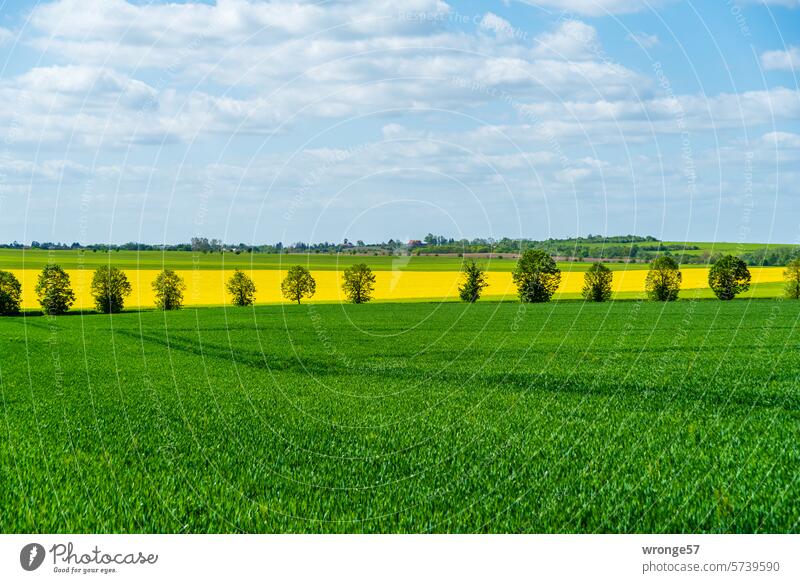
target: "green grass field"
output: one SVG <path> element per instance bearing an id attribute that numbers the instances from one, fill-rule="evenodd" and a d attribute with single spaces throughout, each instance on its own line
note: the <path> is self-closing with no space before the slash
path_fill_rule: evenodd
<path id="1" fill-rule="evenodd" d="M 66 269 L 88 268 L 92 269 L 109 263 L 123 269 L 236 269 L 286 269 L 293 265 L 302 265 L 311 270 L 342 270 L 356 263 L 367 263 L 373 270 L 388 271 L 392 270 L 405 271 L 459 271 L 463 264 L 463 258 L 432 256 L 395 256 L 311 254 L 252 254 L 212 253 L 206 254 L 181 251 L 137 251 L 87 252 L 69 250 L 53 251 L 0 249 L 0 269 L 40 269 L 49 263 L 55 263 Z M 516 259 L 507 258 L 477 261 L 485 268 L 494 271 L 512 271 L 516 265 Z M 559 263 L 560 267 L 565 270 L 584 271 L 589 268 L 589 263 Z M 611 268 L 648 269 L 647 264 L 610 264 Z"/>
<path id="2" fill-rule="evenodd" d="M 211 253 L 207 254 L 178 251 L 126 251 L 98 252 L 70 250 L 53 251 L 0 249 L 0 269 L 40 269 L 49 263 L 55 263 L 66 269 L 86 268 L 90 269 L 109 264 L 125 269 L 236 269 L 285 269 L 290 266 L 300 264 L 312 270 L 341 270 L 356 263 L 366 263 L 374 270 L 459 271 L 463 264 L 463 258 L 427 255 L 419 256 L 398 256 L 302 254 L 253 254 Z M 482 259 L 477 261 L 481 266 L 492 271 L 513 271 L 517 261 L 509 256 L 503 259 Z M 609 267 L 613 270 L 626 269 L 648 269 L 648 263 L 627 264 L 608 262 Z M 586 262 L 562 263 L 558 264 L 562 270 L 585 271 L 591 264 Z M 687 264 L 684 269 L 701 268 L 703 265 Z"/>
<path id="3" fill-rule="evenodd" d="M 751 253 L 766 250 L 772 250 L 782 247 L 790 247 L 794 245 L 790 243 L 773 243 L 769 244 L 763 243 L 700 242 L 686 242 L 677 241 L 673 242 L 664 242 L 665 245 L 679 245 L 687 247 L 697 246 L 700 249 L 687 249 L 681 252 L 687 255 L 702 255 L 704 252 L 739 255 L 745 253 Z"/>
<path id="4" fill-rule="evenodd" d="M 800 302 L 773 300 L 683 301 L 671 304 L 558 302 L 545 305 L 428 303 L 301 306 L 187 310 L 179 312 L 0 319 L 0 403 L 3 407 L 0 446 L 0 532 L 800 532 L 800 350 Z"/>

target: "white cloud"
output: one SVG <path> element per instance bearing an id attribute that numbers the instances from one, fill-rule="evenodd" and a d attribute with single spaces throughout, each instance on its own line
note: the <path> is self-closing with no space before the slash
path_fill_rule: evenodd
<path id="1" fill-rule="evenodd" d="M 627 212 L 640 197 L 686 192 L 678 134 L 689 131 L 699 174 L 717 178 L 724 155 L 726 178 L 738 185 L 744 156 L 731 136 L 745 127 L 753 130 L 753 150 L 766 156 L 779 145 L 782 161 L 798 157 L 796 127 L 788 125 L 800 118 L 800 94 L 780 87 L 738 94 L 669 94 L 657 85 L 646 63 L 640 73 L 607 57 L 597 28 L 574 17 L 560 20 L 534 39 L 494 12 L 482 12 L 459 27 L 449 6 L 437 0 L 272 1 L 220 0 L 216 3 L 182 2 L 169 3 L 60 0 L 35 7 L 24 40 L 42 65 L 0 81 L 0 123 L 14 127 L 15 152 L 23 156 L 42 144 L 46 162 L 8 162 L 5 174 L 15 177 L 0 189 L 23 193 L 32 180 L 76 184 L 97 179 L 97 188 L 138 209 L 147 194 L 147 216 L 161 220 L 159 203 L 173 197 L 181 219 L 194 216 L 197 193 L 213 183 L 208 222 L 228 215 L 222 201 L 231 193 L 241 198 L 236 224 L 255 218 L 269 184 L 269 205 L 287 204 L 285 193 L 295 193 L 314 176 L 300 208 L 322 208 L 336 190 L 353 184 L 346 203 L 353 206 L 412 193 L 460 200 L 435 177 L 455 178 L 471 188 L 501 217 L 510 217 L 509 206 L 497 202 L 508 188 L 523 205 L 547 197 L 555 207 L 578 198 L 607 196 L 624 202 L 611 212 Z M 545 1 L 536 3 L 592 16 L 646 9 L 644 1 Z M 659 43 L 658 36 L 637 32 L 628 37 L 647 49 Z M 373 176 L 391 176 L 370 183 L 359 193 L 358 181 Z M 774 163 L 753 180 L 775 179 Z M 264 233 L 282 232 L 275 213 Z M 167 141 L 165 149 L 137 146 Z M 764 58 L 779 63 L 781 58 L 765 53 Z M 125 163 L 129 154 L 139 169 Z M 44 208 L 46 194 L 36 199 Z"/>
<path id="2" fill-rule="evenodd" d="M 491 35 L 453 32 L 436 20 L 417 19 L 414 14 L 446 15 L 450 7 L 436 0 L 417 0 L 405 4 L 402 14 L 389 1 L 317 4 L 254 3 L 243 0 L 222 0 L 217 4 L 133 4 L 120 0 L 91 3 L 85 18 L 78 18 L 76 0 L 62 0 L 34 8 L 33 21 L 43 34 L 32 41 L 52 60 L 76 63 L 37 68 L 0 84 L 4 101 L 19 104 L 21 140 L 59 141 L 70 135 L 92 144 L 154 143 L 179 138 L 188 141 L 203 133 L 272 134 L 309 118 L 341 118 L 384 110 L 465 109 L 503 102 L 503 94 L 513 95 L 515 103 L 551 99 L 624 99 L 649 86 L 648 80 L 619 64 L 596 58 L 602 50 L 596 29 L 573 19 L 538 37 L 536 48 L 514 30 L 509 22 L 491 13 L 483 14 L 480 29 Z M 361 28 L 371 18 L 374 31 Z"/>
<path id="3" fill-rule="evenodd" d="M 500 101 L 497 92 L 513 92 L 515 100 L 607 98 L 630 97 L 635 88 L 648 87 L 647 79 L 616 63 L 596 59 L 601 47 L 596 29 L 579 21 L 563 22 L 552 32 L 539 37 L 536 48 L 506 20 L 490 12 L 481 16 L 479 34 L 454 31 L 441 20 L 452 10 L 440 0 L 413 0 L 403 3 L 401 12 L 391 0 L 316 2 L 221 0 L 216 4 L 133 4 L 120 0 L 90 0 L 89 6 L 77 0 L 61 0 L 34 8 L 32 21 L 42 34 L 31 41 L 45 56 L 58 62 L 81 63 L 74 71 L 75 79 L 56 78 L 61 93 L 47 127 L 38 126 L 45 137 L 61 138 L 56 125 L 71 122 L 67 91 L 80 100 L 80 90 L 103 96 L 96 85 L 110 85 L 105 97 L 119 115 L 122 105 L 135 109 L 137 96 L 145 105 L 138 108 L 137 140 L 151 141 L 174 135 L 189 139 L 202 132 L 270 133 L 310 117 L 326 118 L 345 117 L 385 109 L 465 109 Z M 107 140 L 130 131 L 132 124 L 116 122 L 105 134 Z M 137 81 L 137 77 L 155 79 L 153 86 Z M 84 127 L 103 125 L 98 118 Z M 71 71 L 64 68 L 50 75 Z M 107 70 L 112 62 L 116 73 Z"/>
<path id="4" fill-rule="evenodd" d="M 619 127 L 629 138 L 653 131 L 677 132 L 676 116 L 682 112 L 691 128 L 698 130 L 745 123 L 764 123 L 797 115 L 797 93 L 786 89 L 737 95 L 657 97 L 649 79 L 605 58 L 596 28 L 573 18 L 538 36 L 533 44 L 515 36 L 510 22 L 490 12 L 483 15 L 479 28 L 491 35 L 454 32 L 441 25 L 439 16 L 448 14 L 451 8 L 438 0 L 413 0 L 399 14 L 391 2 L 256 3 L 245 0 L 221 0 L 216 4 L 131 4 L 122 0 L 93 0 L 84 17 L 78 17 L 77 0 L 62 0 L 34 8 L 33 21 L 47 35 L 41 42 L 56 43 L 61 59 L 82 63 L 37 68 L 0 84 L 0 94 L 6 103 L 18 104 L 21 139 L 55 141 L 74 135 L 88 144 L 158 143 L 163 140 L 194 140 L 198 135 L 219 133 L 266 134 L 289 130 L 304 118 L 338 119 L 384 111 L 466 110 L 491 105 L 507 106 L 511 114 L 529 121 L 530 114 L 564 137 Z M 619 9 L 625 2 L 590 3 Z M 154 80 L 152 85 L 135 78 L 140 74 Z M 138 64 L 157 69 L 148 74 Z M 396 124 L 388 124 L 384 132 L 392 132 Z M 639 35 L 646 42 L 656 42 L 650 37 Z M 370 20 L 373 30 L 362 26 Z"/>
<path id="5" fill-rule="evenodd" d="M 763 67 L 768 70 L 780 70 L 793 71 L 800 70 L 800 47 L 792 46 L 782 52 L 781 50 L 769 51 L 762 53 L 760 60 Z"/>
<path id="6" fill-rule="evenodd" d="M 750 0 L 751 2 L 760 3 L 767 5 L 773 5 L 780 6 L 788 8 L 796 8 L 800 7 L 800 0 Z"/>
<path id="7" fill-rule="evenodd" d="M 510 39 L 515 37 L 515 30 L 511 23 L 493 13 L 489 12 L 484 15 L 479 24 L 481 29 L 492 32 L 499 38 Z"/>
<path id="8" fill-rule="evenodd" d="M 786 174 L 784 178 L 789 184 L 791 172 L 789 168 L 793 169 L 798 167 L 797 163 L 800 162 L 800 134 L 782 131 L 766 132 L 757 142 L 754 149 L 756 158 L 765 161 L 773 166 L 776 163 L 787 165 Z"/>
<path id="9" fill-rule="evenodd" d="M 776 131 L 765 133 L 761 138 L 761 142 L 772 147 L 794 149 L 800 149 L 800 135 L 793 133 Z"/>
<path id="10" fill-rule="evenodd" d="M 411 130 L 405 126 L 397 123 L 390 123 L 385 125 L 381 129 L 381 133 L 384 139 L 391 140 L 389 139 L 408 138 L 410 137 L 419 138 L 423 137 L 423 133 L 415 130 Z"/>
<path id="11" fill-rule="evenodd" d="M 652 48 L 660 44 L 660 40 L 658 36 L 654 34 L 650 34 L 642 32 L 635 33 L 630 33 L 627 38 L 637 44 L 646 49 Z"/>
<path id="12" fill-rule="evenodd" d="M 569 168 L 557 172 L 555 176 L 559 182 L 570 183 L 585 181 L 592 177 L 593 173 L 593 170 L 589 168 Z"/>
<path id="13" fill-rule="evenodd" d="M 0 173 L 4 174 L 10 183 L 19 184 L 29 184 L 31 180 L 66 181 L 75 181 L 89 176 L 90 170 L 87 166 L 70 160 L 62 159 L 56 159 L 34 162 L 23 160 L 6 159 L 0 159 Z"/>
<path id="14" fill-rule="evenodd" d="M 524 111 L 540 119 L 560 120 L 562 131 L 575 125 L 574 131 L 582 131 L 599 123 L 616 123 L 623 127 L 633 128 L 627 122 L 634 122 L 645 131 L 671 133 L 680 133 L 685 129 L 691 131 L 720 130 L 724 128 L 770 124 L 774 121 L 796 120 L 800 115 L 800 92 L 784 88 L 777 88 L 770 90 L 745 92 L 741 94 L 731 94 L 723 93 L 715 96 L 683 95 L 671 97 L 657 97 L 645 100 L 603 100 L 578 102 L 570 101 L 526 104 Z"/>
<path id="15" fill-rule="evenodd" d="M 590 59 L 596 59 L 601 52 L 599 37 L 595 28 L 583 22 L 576 20 L 568 20 L 562 23 L 555 31 L 542 34 L 535 39 L 536 47 L 533 54 L 540 57 L 552 57 L 571 60 Z"/>
<path id="16" fill-rule="evenodd" d="M 145 83 L 131 79 L 110 69 L 87 66 L 67 65 L 35 68 L 17 77 L 14 84 L 32 95 L 60 98 L 74 98 L 85 106 L 90 97 L 100 101 L 118 106 L 122 104 L 134 107 L 153 100 L 157 92 Z"/>
<path id="17" fill-rule="evenodd" d="M 620 14 L 636 12 L 640 11 L 657 3 L 657 0 L 545 0 L 524 0 L 526 4 L 536 5 L 559 10 L 566 11 L 589 16 L 603 16 L 609 14 Z"/>
<path id="18" fill-rule="evenodd" d="M 371 36 L 377 34 L 402 34 L 430 28 L 430 24 L 449 12 L 449 6 L 441 0 L 408 0 L 402 3 L 402 10 L 392 0 L 335 0 L 325 3 L 284 0 L 261 2 L 249 0 L 219 0 L 213 4 L 194 2 L 159 4 L 155 3 L 133 4 L 125 0 L 58 0 L 51 3 L 39 5 L 32 12 L 32 23 L 38 28 L 57 38 L 131 43 L 142 47 L 187 46 L 194 44 L 220 43 L 230 47 L 257 36 L 276 39 L 314 34 L 325 31 L 334 36 Z"/>
<path id="19" fill-rule="evenodd" d="M 11 42 L 15 38 L 15 34 L 11 31 L 5 28 L 0 27 L 0 46 L 6 45 Z"/>
<path id="20" fill-rule="evenodd" d="M 163 137 L 163 130 L 155 117 L 158 111 L 159 92 L 148 85 L 107 68 L 87 66 L 70 65 L 34 68 L 16 77 L 0 82 L 0 99 L 9 106 L 0 112 L 0 119 L 13 119 L 16 140 L 23 142 L 60 143 L 74 138 L 86 145 L 91 144 L 148 141 L 156 134 Z M 142 120 L 152 122 L 141 128 Z"/>

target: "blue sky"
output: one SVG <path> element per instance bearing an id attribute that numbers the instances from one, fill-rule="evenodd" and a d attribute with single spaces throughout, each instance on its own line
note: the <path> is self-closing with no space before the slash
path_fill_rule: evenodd
<path id="1" fill-rule="evenodd" d="M 320 2 L 233 0 L 177 3 L 63 0 L 52 2 L 0 2 L 0 241 L 177 242 L 199 235 L 234 242 L 417 239 L 430 231 L 454 237 L 559 237 L 590 233 L 654 235 L 662 239 L 800 243 L 800 1 L 544 0 L 537 2 L 462 2 L 437 0 Z"/>

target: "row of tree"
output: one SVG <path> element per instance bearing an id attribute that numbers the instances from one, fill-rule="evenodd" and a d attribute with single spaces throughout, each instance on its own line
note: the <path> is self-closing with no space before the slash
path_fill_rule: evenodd
<path id="1" fill-rule="evenodd" d="M 546 252 L 539 250 L 528 250 L 522 254 L 512 276 L 521 302 L 548 302 L 558 289 L 561 279 L 561 272 L 553 258 Z M 732 255 L 727 255 L 718 259 L 710 268 L 708 278 L 709 286 L 719 299 L 729 301 L 750 288 L 751 275 L 746 263 L 740 258 Z M 657 301 L 673 301 L 677 299 L 681 288 L 682 274 L 675 259 L 669 256 L 661 256 L 652 262 L 645 281 L 645 289 L 648 298 Z M 610 300 L 612 295 L 613 272 L 602 263 L 595 263 L 585 272 L 582 296 L 586 301 L 601 302 Z M 463 280 L 459 289 L 461 300 L 475 303 L 480 297 L 483 289 L 488 286 L 486 272 L 471 260 L 463 267 Z M 785 272 L 787 297 L 800 300 L 800 257 L 789 263 Z"/>
<path id="2" fill-rule="evenodd" d="M 44 313 L 50 315 L 60 315 L 66 313 L 75 302 L 75 294 L 72 288 L 69 275 L 59 265 L 47 265 L 40 271 L 35 289 L 38 301 Z M 125 272 L 113 265 L 96 268 L 91 281 L 90 290 L 95 303 L 96 311 L 103 313 L 116 313 L 122 311 L 126 298 L 132 293 L 132 287 Z M 160 273 L 152 283 L 158 309 L 168 310 L 180 308 L 183 301 L 183 292 L 186 287 L 185 282 L 172 270 L 166 269 Z M 19 281 L 10 271 L 0 271 L 0 315 L 14 315 L 21 311 L 22 287 Z"/>
<path id="3" fill-rule="evenodd" d="M 350 303 L 361 304 L 370 301 L 373 296 L 376 277 L 368 265 L 361 263 L 344 269 L 342 288 L 345 295 Z M 286 299 L 300 304 L 302 299 L 313 297 L 316 290 L 316 282 L 308 269 L 301 266 L 293 266 L 288 271 L 281 285 L 282 294 Z"/>
<path id="4" fill-rule="evenodd" d="M 521 302 L 548 302 L 560 286 L 561 272 L 552 256 L 541 250 L 527 250 L 520 258 L 512 276 Z M 751 275 L 746 263 L 737 256 L 727 255 L 718 259 L 710 269 L 708 278 L 709 286 L 719 299 L 729 301 L 750 288 Z M 673 257 L 662 256 L 652 262 L 645 281 L 645 288 L 648 298 L 657 301 L 677 301 L 681 289 L 682 275 L 678 264 Z M 371 301 L 376 277 L 367 265 L 362 263 L 345 269 L 343 281 L 343 291 L 350 302 L 359 304 Z M 613 272 L 602 263 L 595 263 L 585 272 L 582 296 L 586 301 L 601 302 L 610 300 L 612 296 Z M 312 297 L 316 290 L 316 282 L 310 272 L 301 265 L 290 268 L 282 284 L 283 297 L 299 304 L 303 299 Z M 462 280 L 459 289 L 460 298 L 466 302 L 476 302 L 489 284 L 486 272 L 473 260 L 464 264 Z M 787 297 L 800 300 L 800 259 L 794 259 L 785 270 Z"/>
<path id="5" fill-rule="evenodd" d="M 92 277 L 90 289 L 97 311 L 103 313 L 117 313 L 123 310 L 126 299 L 132 292 L 132 287 L 125 272 L 114 266 L 105 266 L 96 269 Z M 59 265 L 47 265 L 40 272 L 35 289 L 38 301 L 44 313 L 50 315 L 60 315 L 66 313 L 75 302 L 75 294 L 72 288 L 69 275 Z M 164 269 L 152 282 L 156 308 L 163 310 L 176 310 L 182 307 L 187 283 L 172 269 Z M 344 273 L 343 290 L 347 298 L 354 303 L 365 303 L 372 298 L 376 277 L 365 263 L 346 268 Z M 302 299 L 313 296 L 316 290 L 316 283 L 308 270 L 300 265 L 290 268 L 281 285 L 283 296 L 294 302 L 300 303 Z M 0 271 L 0 315 L 16 315 L 21 311 L 22 286 L 12 272 Z M 248 306 L 254 303 L 257 289 L 254 280 L 237 268 L 226 283 L 226 289 L 230 295 L 232 304 L 238 306 Z"/>
<path id="6" fill-rule="evenodd" d="M 527 250 L 520 258 L 512 276 L 521 302 L 548 302 L 560 286 L 561 272 L 551 256 L 542 250 Z M 133 288 L 123 270 L 112 266 L 96 268 L 91 281 L 91 292 L 97 312 L 116 313 L 121 311 Z M 59 265 L 47 265 L 39 274 L 35 291 L 44 314 L 55 315 L 66 313 L 76 300 L 69 276 Z M 709 286 L 720 300 L 730 300 L 750 288 L 751 275 L 746 263 L 739 257 L 727 255 L 717 260 L 709 271 Z M 681 289 L 682 276 L 678 263 L 670 256 L 662 256 L 652 262 L 645 281 L 646 295 L 654 301 L 675 301 Z M 349 302 L 359 304 L 369 302 L 373 296 L 376 278 L 370 267 L 363 263 L 344 269 L 342 289 Z M 186 283 L 174 270 L 164 269 L 152 283 L 156 307 L 162 311 L 182 308 Z M 601 263 L 595 263 L 585 272 L 582 296 L 586 301 L 601 302 L 612 298 L 613 271 Z M 285 299 L 299 304 L 303 299 L 312 297 L 316 291 L 316 282 L 308 269 L 301 266 L 292 266 L 280 286 Z M 489 284 L 486 272 L 474 260 L 465 264 L 459 290 L 460 298 L 466 302 L 476 302 Z M 20 312 L 22 285 L 11 272 L 0 270 L 0 315 L 13 315 Z M 257 289 L 253 279 L 237 268 L 225 284 L 234 306 L 249 306 L 254 304 Z M 787 297 L 800 300 L 800 258 L 789 263 L 785 272 Z"/>

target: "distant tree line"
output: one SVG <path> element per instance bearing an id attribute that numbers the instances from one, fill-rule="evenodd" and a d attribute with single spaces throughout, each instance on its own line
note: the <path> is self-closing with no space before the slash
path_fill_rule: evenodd
<path id="1" fill-rule="evenodd" d="M 429 233 L 423 240 L 426 249 L 417 249 L 417 253 L 497 253 L 520 254 L 526 250 L 531 249 L 544 251 L 552 255 L 580 258 L 597 257 L 597 245 L 602 246 L 603 257 L 617 257 L 621 258 L 634 257 L 639 253 L 639 245 L 647 244 L 648 250 L 657 249 L 660 244 L 663 250 L 688 249 L 683 245 L 663 245 L 655 237 L 630 235 L 614 236 L 591 235 L 573 238 L 537 240 L 521 238 L 484 239 L 482 238 L 457 240 Z"/>
<path id="2" fill-rule="evenodd" d="M 800 248 L 791 246 L 781 246 L 779 247 L 759 250 L 754 252 L 744 253 L 741 255 L 742 259 L 750 265 L 779 266 L 787 266 L 792 262 L 800 257 Z"/>
<path id="3" fill-rule="evenodd" d="M 504 238 L 496 240 L 491 238 L 457 239 L 429 233 L 421 240 L 404 241 L 396 238 L 381 242 L 366 243 L 362 240 L 352 241 L 346 238 L 339 243 L 325 241 L 316 243 L 297 242 L 287 245 L 281 242 L 270 244 L 250 245 L 243 243 L 226 243 L 216 238 L 194 237 L 187 243 L 157 245 L 132 242 L 121 244 L 98 244 L 82 245 L 76 242 L 70 244 L 32 241 L 30 248 L 48 250 L 79 250 L 97 252 L 128 251 L 187 251 L 204 254 L 233 253 L 289 254 L 294 253 L 371 255 L 448 254 L 521 254 L 527 250 L 540 250 L 556 257 L 568 257 L 579 261 L 587 259 L 621 262 L 649 263 L 663 256 L 673 257 L 677 263 L 711 265 L 722 257 L 724 253 L 704 251 L 697 245 L 685 243 L 664 243 L 651 236 L 622 235 L 618 236 L 589 235 L 585 237 L 540 240 Z M 785 265 L 800 256 L 800 247 L 787 245 L 744 252 L 739 255 L 747 264 L 769 266 Z M 0 248 L 25 249 L 24 245 L 15 241 L 9 244 L 0 244 Z"/>

